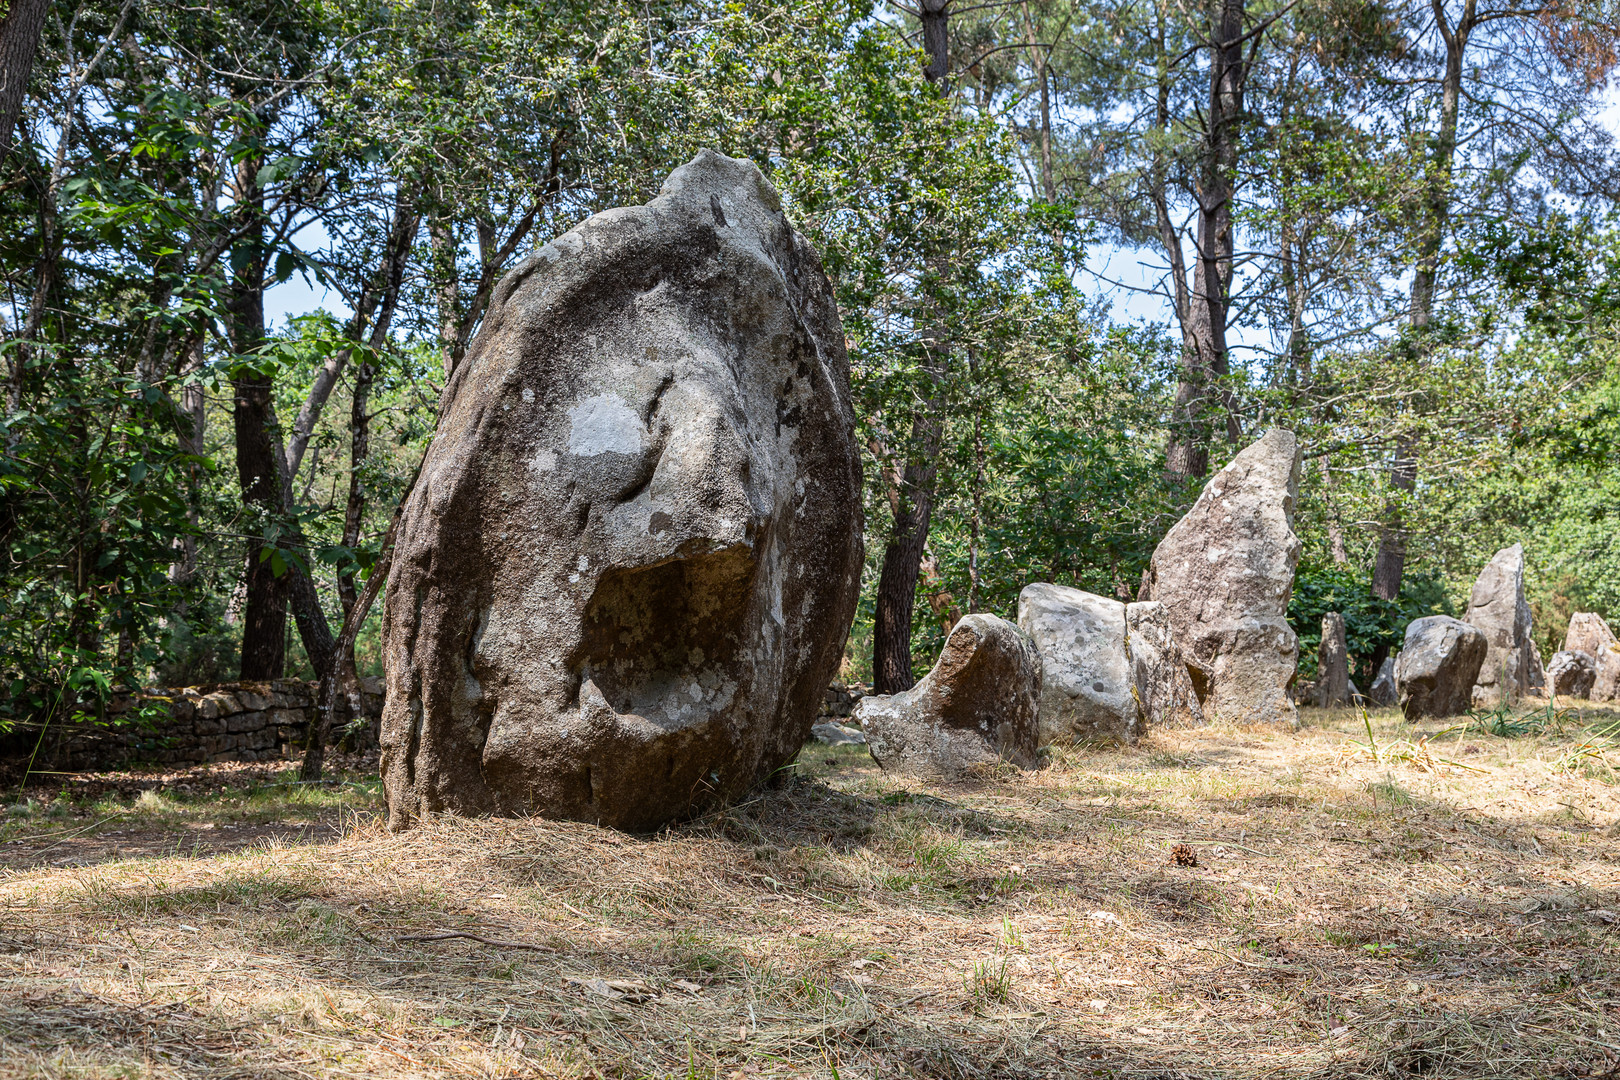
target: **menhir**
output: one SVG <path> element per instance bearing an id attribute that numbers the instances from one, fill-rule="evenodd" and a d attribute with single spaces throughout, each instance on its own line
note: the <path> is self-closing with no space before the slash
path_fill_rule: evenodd
<path id="1" fill-rule="evenodd" d="M 706 151 L 672 174 L 651 204 L 599 213 L 517 266 L 498 286 L 482 331 L 446 389 L 446 409 L 401 523 L 384 624 L 388 693 L 380 740 L 392 828 L 429 812 L 543 814 L 644 831 L 739 797 L 791 760 L 806 739 L 852 621 L 862 562 L 861 484 L 844 341 L 831 289 L 814 251 L 785 221 L 775 192 L 753 164 Z"/>
<path id="2" fill-rule="evenodd" d="M 1209 480 L 1195 504 L 1158 545 L 1144 576 L 1141 600 L 1160 601 L 1205 716 L 1236 723 L 1298 723 L 1290 689 L 1297 675 L 1297 638 L 1286 618 L 1301 545 L 1292 527 L 1300 473 L 1300 453 L 1294 433 L 1276 428 L 1243 450 Z"/>

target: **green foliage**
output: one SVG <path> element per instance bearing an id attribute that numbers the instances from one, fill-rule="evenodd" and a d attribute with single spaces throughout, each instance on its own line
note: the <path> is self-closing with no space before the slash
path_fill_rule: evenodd
<path id="1" fill-rule="evenodd" d="M 1288 620 L 1299 639 L 1301 679 L 1315 679 L 1323 616 L 1335 610 L 1343 615 L 1353 674 L 1365 692 L 1376 672 L 1370 670 L 1370 659 L 1382 647 L 1389 656 L 1400 649 L 1408 622 L 1430 614 L 1453 614 L 1441 583 L 1432 576 L 1420 573 L 1406 575 L 1398 599 L 1388 602 L 1371 593 L 1370 575 L 1347 566 L 1300 566 L 1288 608 Z"/>

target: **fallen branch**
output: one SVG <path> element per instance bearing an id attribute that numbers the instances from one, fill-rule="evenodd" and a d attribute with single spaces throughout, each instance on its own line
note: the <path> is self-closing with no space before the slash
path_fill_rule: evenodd
<path id="1" fill-rule="evenodd" d="M 466 931 L 444 930 L 423 934 L 398 936 L 393 939 L 396 943 L 434 941 L 456 939 L 466 939 L 497 947 L 546 952 L 558 951 L 552 946 L 488 938 L 479 934 Z"/>

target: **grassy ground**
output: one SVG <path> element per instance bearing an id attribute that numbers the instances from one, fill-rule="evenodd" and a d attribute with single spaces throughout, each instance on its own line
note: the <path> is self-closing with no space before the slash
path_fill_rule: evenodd
<path id="1" fill-rule="evenodd" d="M 647 838 L 545 821 L 439 821 L 398 836 L 380 828 L 375 777 L 315 788 L 249 769 L 115 777 L 29 792 L 0 826 L 0 1077 L 220 1077 L 1025 1077 L 1620 1077 L 1620 783 L 1586 728 L 1615 714 L 1563 715 L 1546 728 L 1503 714 L 1490 725 L 1503 734 L 1407 727 L 1395 713 L 1344 713 L 1308 714 L 1302 732 L 1163 731 L 1135 750 L 1061 753 L 1042 770 L 941 787 L 885 777 L 859 749 L 807 749 L 799 777 L 735 809 Z"/>

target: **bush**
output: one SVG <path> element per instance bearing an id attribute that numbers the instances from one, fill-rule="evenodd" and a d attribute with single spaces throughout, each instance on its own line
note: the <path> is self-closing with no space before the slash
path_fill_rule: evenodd
<path id="1" fill-rule="evenodd" d="M 1297 573 L 1288 611 L 1289 622 L 1299 639 L 1301 679 L 1315 679 L 1323 616 L 1336 610 L 1344 616 L 1352 675 L 1365 690 L 1376 675 L 1371 662 L 1381 648 L 1390 655 L 1400 648 L 1408 622 L 1435 613 L 1452 614 L 1441 582 L 1432 575 L 1407 573 L 1396 601 L 1386 601 L 1372 594 L 1369 574 L 1348 566 L 1332 565 L 1325 567 L 1302 566 Z"/>

